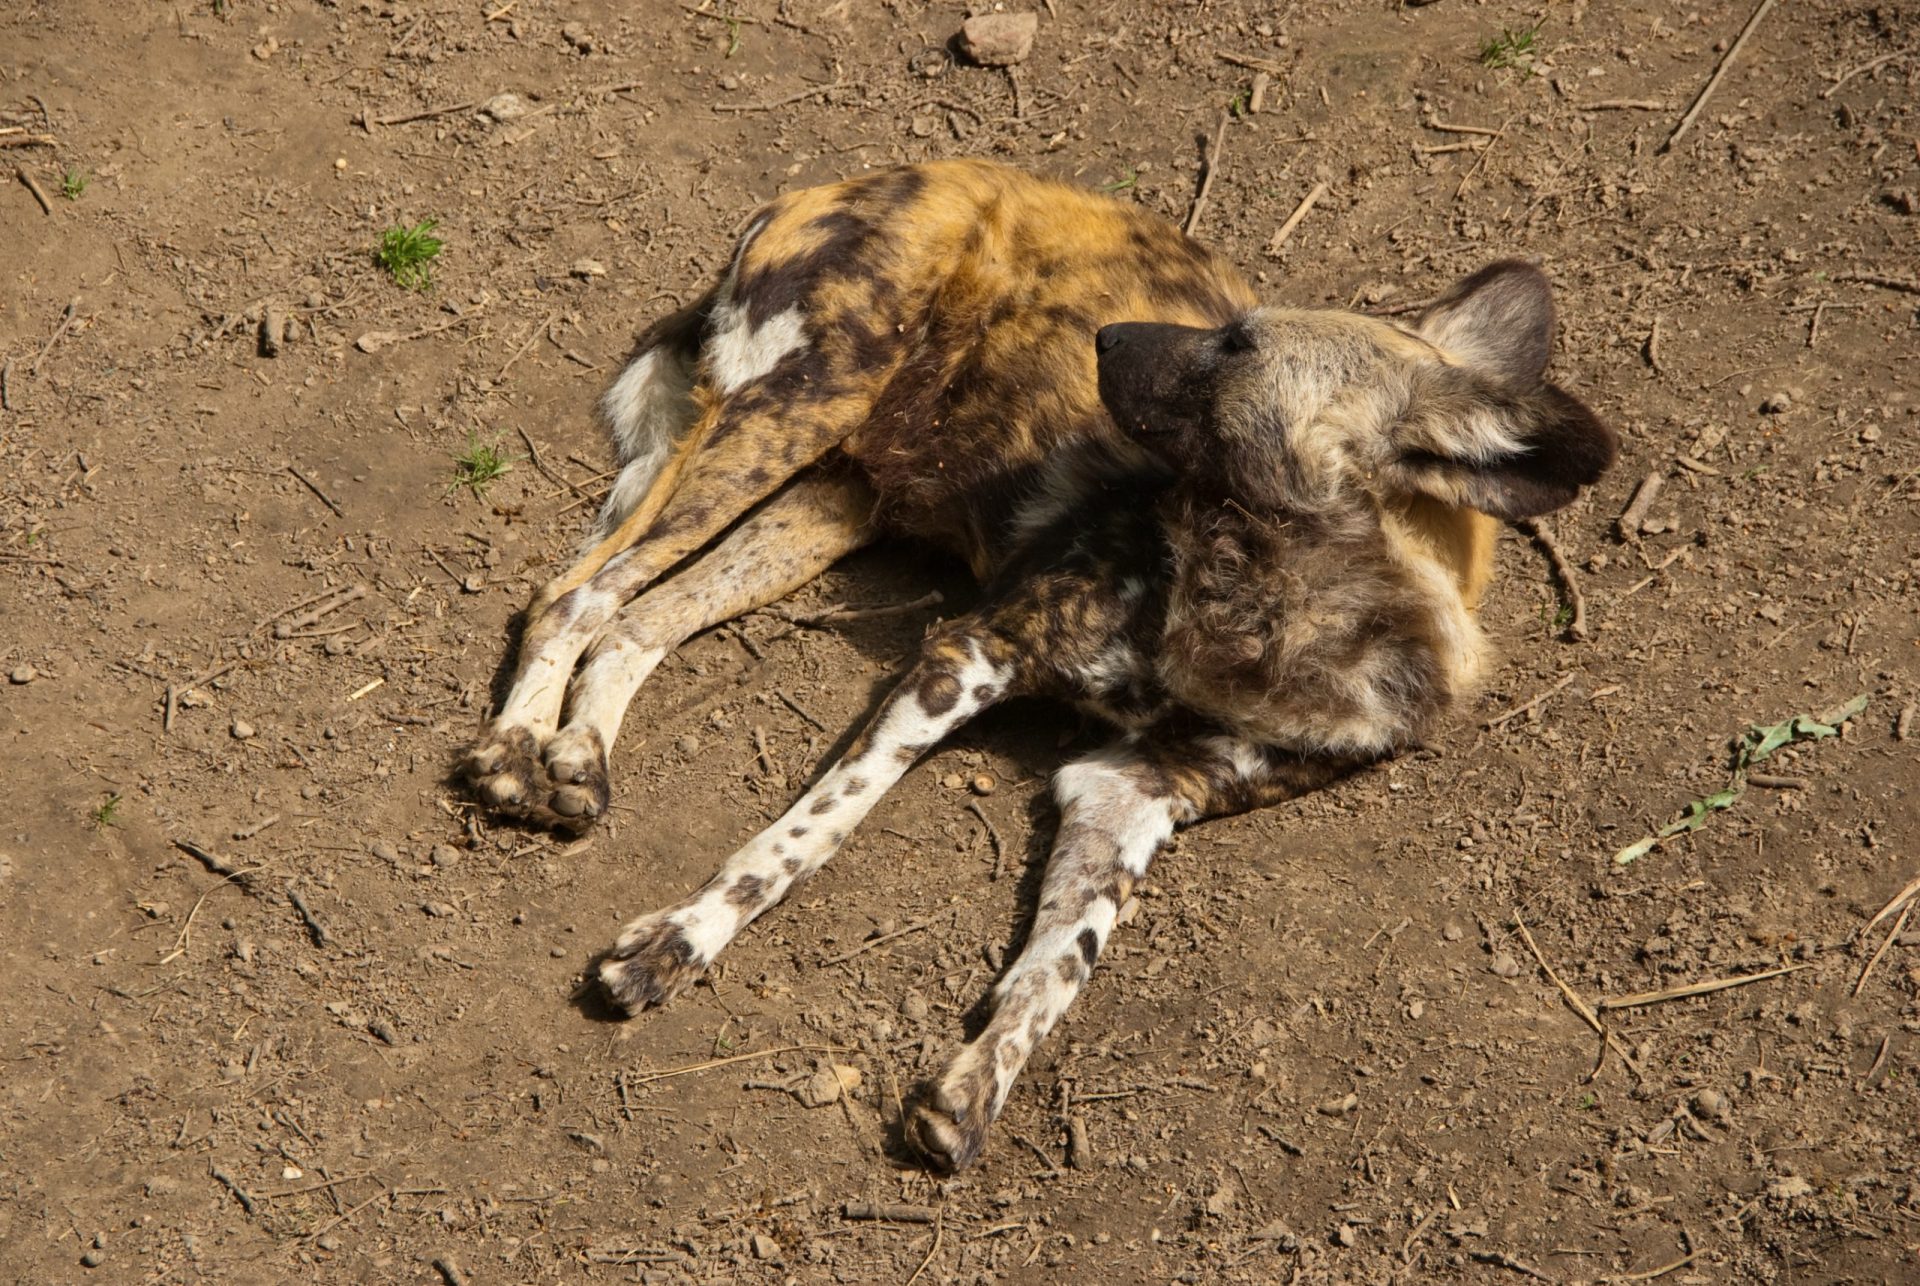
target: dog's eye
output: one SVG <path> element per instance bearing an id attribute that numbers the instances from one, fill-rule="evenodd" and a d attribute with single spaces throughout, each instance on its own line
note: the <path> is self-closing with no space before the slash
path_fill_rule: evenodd
<path id="1" fill-rule="evenodd" d="M 1221 330 L 1221 348 L 1225 354 L 1234 354 L 1250 352 L 1257 348 L 1257 344 L 1251 333 L 1241 323 L 1234 323 Z"/>

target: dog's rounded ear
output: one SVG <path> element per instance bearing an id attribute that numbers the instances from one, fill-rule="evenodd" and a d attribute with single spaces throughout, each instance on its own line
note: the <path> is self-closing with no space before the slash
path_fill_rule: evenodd
<path id="1" fill-rule="evenodd" d="M 1503 260 L 1489 265 L 1456 283 L 1421 314 L 1413 327 L 1419 335 L 1455 359 L 1480 372 L 1521 385 L 1530 385 L 1542 379 L 1552 346 L 1555 322 L 1551 290 L 1547 277 L 1539 268 L 1520 260 Z"/>
<path id="2" fill-rule="evenodd" d="M 1434 363 L 1414 377 L 1409 406 L 1391 433 L 1392 472 L 1408 489 L 1509 520 L 1534 517 L 1562 507 L 1601 477 L 1617 455 L 1617 437 L 1583 402 L 1554 385 L 1535 380 L 1525 385 L 1489 379 L 1470 369 Z"/>

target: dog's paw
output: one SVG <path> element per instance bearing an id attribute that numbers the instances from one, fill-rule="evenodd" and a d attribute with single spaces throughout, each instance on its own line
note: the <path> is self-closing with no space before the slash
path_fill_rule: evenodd
<path id="1" fill-rule="evenodd" d="M 983 1150 L 992 1120 L 992 1088 L 990 1080 L 984 1082 L 959 1059 L 932 1081 L 923 1086 L 909 1110 L 902 1129 L 907 1144 L 931 1168 L 942 1174 L 954 1174 L 970 1166 Z"/>
<path id="2" fill-rule="evenodd" d="M 611 999 L 632 1016 L 649 1007 L 664 1005 L 690 988 L 704 972 L 708 962 L 699 959 L 681 927 L 662 916 L 648 916 L 627 927 L 599 967 L 599 979 Z"/>
<path id="3" fill-rule="evenodd" d="M 464 774 L 477 797 L 487 805 L 517 815 L 527 808 L 536 795 L 536 783 L 543 781 L 546 775 L 540 763 L 540 745 L 532 732 L 525 727 L 494 727 L 468 752 L 463 765 Z"/>
<path id="4" fill-rule="evenodd" d="M 477 797 L 497 811 L 527 823 L 571 835 L 584 833 L 605 813 L 610 796 L 606 757 L 596 734 L 562 730 L 543 748 L 532 732 L 520 727 L 495 728 L 467 754 L 463 771 Z"/>
<path id="5" fill-rule="evenodd" d="M 611 796 L 606 752 L 597 731 L 562 728 L 549 744 L 545 754 L 544 798 L 535 800 L 545 816 L 553 818 L 549 825 L 578 833 L 591 827 L 606 811 Z"/>

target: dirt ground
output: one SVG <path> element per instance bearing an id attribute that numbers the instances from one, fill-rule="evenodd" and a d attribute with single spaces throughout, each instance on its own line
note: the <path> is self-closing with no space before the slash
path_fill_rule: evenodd
<path id="1" fill-rule="evenodd" d="M 1899 3 L 1784 3 L 1764 17 L 1681 140 L 1662 147 L 1752 12 L 1742 3 L 1045 2 L 1033 54 L 1012 72 L 956 64 L 943 48 L 966 14 L 953 4 L 743 0 L 733 21 L 670 1 L 17 1 L 0 14 L 0 718 L 10 816 L 0 830 L 0 1270 L 13 1281 L 1034 1281 L 1920 1281 L 1920 915 L 1872 918 L 1920 869 L 1920 732 L 1907 729 L 1920 661 L 1920 409 L 1909 383 L 1920 346 L 1920 11 Z M 946 596 L 945 605 L 799 631 L 765 613 L 692 642 L 641 692 L 616 755 L 612 822 L 580 843 L 491 823 L 448 775 L 494 698 L 515 612 L 578 542 L 611 458 L 589 414 L 635 330 L 714 271 L 745 213 L 777 192 L 900 161 L 999 156 L 1186 219 L 1223 112 L 1229 115 L 1200 227 L 1278 301 L 1403 308 L 1498 255 L 1538 257 L 1557 281 L 1565 324 L 1555 370 L 1622 431 L 1619 469 L 1550 527 L 1584 592 L 1589 639 L 1570 641 L 1563 595 L 1539 546 L 1509 532 L 1485 622 L 1504 659 L 1446 738 L 1315 798 L 1189 831 L 1162 861 L 1081 1002 L 1036 1058 L 976 1171 L 943 1183 L 898 1159 L 897 1098 L 952 1039 L 1018 935 L 1053 823 L 1046 775 L 1091 729 L 1042 706 L 988 717 L 914 771 L 805 893 L 743 935 L 710 985 L 637 1022 L 610 1022 L 575 987 L 622 920 L 678 897 L 787 803 L 933 621 L 972 593 L 961 570 L 911 547 L 863 553 L 800 594 L 801 609 Z M 1733 737 L 1861 694 L 1869 704 L 1832 739 L 1798 741 L 1759 766 L 1779 778 L 1624 866 L 1613 855 L 1728 784 Z M 446 243 L 429 291 L 402 290 L 371 259 L 382 229 L 432 217 Z M 1793 966 L 1749 985 L 1607 1012 L 1608 1054 L 1546 969 L 1589 1003 Z M 468 443 L 500 446 L 512 469 L 482 495 L 453 483 Z M 1618 521 L 1646 477 L 1665 484 L 1630 533 Z M 288 326 L 277 357 L 259 347 L 267 309 Z M 1275 231 L 1318 184 L 1325 192 L 1276 248 Z"/>

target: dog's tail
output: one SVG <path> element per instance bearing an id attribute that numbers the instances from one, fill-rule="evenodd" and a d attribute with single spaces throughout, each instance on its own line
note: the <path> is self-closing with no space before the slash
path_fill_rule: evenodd
<path id="1" fill-rule="evenodd" d="M 621 467 L 585 545 L 590 549 L 638 512 L 644 512 L 643 524 L 650 524 L 671 496 L 687 457 L 699 449 L 692 430 L 701 417 L 696 387 L 701 345 L 715 295 L 711 290 L 698 301 L 654 323 L 641 335 L 623 370 L 601 400 L 600 415 L 611 436 Z"/>

